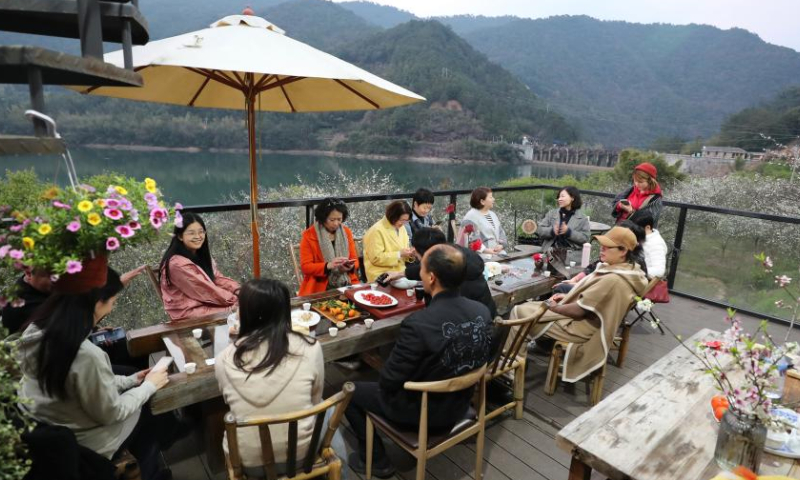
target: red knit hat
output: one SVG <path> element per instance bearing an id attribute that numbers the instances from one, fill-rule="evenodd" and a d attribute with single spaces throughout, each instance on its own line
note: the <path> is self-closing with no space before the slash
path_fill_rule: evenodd
<path id="1" fill-rule="evenodd" d="M 654 179 L 658 178 L 657 177 L 657 170 L 655 166 L 647 162 L 639 164 L 634 168 L 634 171 L 638 170 L 643 172 L 647 174 Z"/>

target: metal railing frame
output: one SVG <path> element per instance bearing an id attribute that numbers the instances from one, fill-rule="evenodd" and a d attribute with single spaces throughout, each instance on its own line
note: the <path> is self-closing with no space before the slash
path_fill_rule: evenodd
<path id="1" fill-rule="evenodd" d="M 733 306 L 728 303 L 673 289 L 678 269 L 685 230 L 687 215 L 690 210 L 695 211 L 737 216 L 791 224 L 800 224 L 800 218 L 783 216 L 717 207 L 670 201 L 663 201 L 664 206 L 679 208 L 678 221 L 670 261 L 670 267 L 667 279 L 670 293 L 704 303 L 726 308 L 733 308 L 742 313 L 763 318 L 770 321 L 784 324 L 789 323 L 786 319 Z M 306 227 L 310 226 L 313 219 L 313 207 L 322 201 L 324 197 L 319 198 L 291 199 L 258 203 L 258 209 L 297 207 L 305 207 Z M 413 192 L 344 196 L 340 198 L 348 203 L 355 203 L 386 200 L 409 199 L 413 196 Z M 250 203 L 237 203 L 235 204 L 212 204 L 185 207 L 185 211 L 193 211 L 197 213 L 215 213 L 231 211 L 247 211 Z M 492 187 L 492 192 L 515 192 L 545 190 L 559 190 L 564 187 L 548 185 L 532 185 L 512 187 Z M 448 197 L 450 204 L 457 205 L 457 195 L 468 195 L 473 191 L 468 189 L 434 191 L 435 197 Z M 581 194 L 612 199 L 616 196 L 610 193 L 588 190 L 580 190 Z M 455 234 L 448 226 L 448 241 L 452 241 Z M 449 220 L 455 220 L 455 211 L 449 214 Z"/>

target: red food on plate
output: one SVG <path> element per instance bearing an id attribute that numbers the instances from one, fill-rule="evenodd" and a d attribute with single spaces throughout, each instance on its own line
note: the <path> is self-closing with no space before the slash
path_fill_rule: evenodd
<path id="1" fill-rule="evenodd" d="M 388 305 L 393 303 L 391 298 L 385 295 L 369 293 L 363 295 L 363 299 L 371 304 L 376 305 Z"/>
<path id="2" fill-rule="evenodd" d="M 722 342 L 718 340 L 713 340 L 715 341 L 710 341 L 704 342 L 705 346 L 714 350 L 718 350 L 723 346 Z"/>

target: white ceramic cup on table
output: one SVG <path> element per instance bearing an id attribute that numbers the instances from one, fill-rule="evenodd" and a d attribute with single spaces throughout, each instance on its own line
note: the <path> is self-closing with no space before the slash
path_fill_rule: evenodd
<path id="1" fill-rule="evenodd" d="M 371 291 L 372 290 L 377 290 L 379 284 L 374 282 L 370 284 Z"/>
<path id="2" fill-rule="evenodd" d="M 305 311 L 310 311 L 311 307 L 311 303 L 310 303 L 307 302 L 302 304 L 302 309 Z"/>
<path id="3" fill-rule="evenodd" d="M 543 274 L 545 277 L 549 277 L 551 276 L 551 272 L 548 270 L 547 270 L 543 272 Z"/>
<path id="4" fill-rule="evenodd" d="M 328 331 L 330 336 L 333 337 L 337 336 L 339 329 L 335 327 L 331 327 Z"/>
<path id="5" fill-rule="evenodd" d="M 371 329 L 373 325 L 374 321 L 375 320 L 371 318 L 367 318 L 364 320 L 364 324 L 366 328 L 367 329 Z"/>
<path id="6" fill-rule="evenodd" d="M 190 375 L 195 373 L 196 369 L 196 363 L 192 362 L 187 362 L 184 367 L 185 373 L 189 374 Z"/>
<path id="7" fill-rule="evenodd" d="M 201 328 L 196 328 L 192 330 L 192 334 L 194 338 L 199 339 L 202 337 L 203 331 Z"/>

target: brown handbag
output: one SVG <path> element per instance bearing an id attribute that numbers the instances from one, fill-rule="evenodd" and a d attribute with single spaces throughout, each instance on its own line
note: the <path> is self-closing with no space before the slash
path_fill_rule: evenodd
<path id="1" fill-rule="evenodd" d="M 669 303 L 669 292 L 668 285 L 666 280 L 660 280 L 652 289 L 652 290 L 645 295 L 645 299 L 649 299 L 654 303 Z"/>

